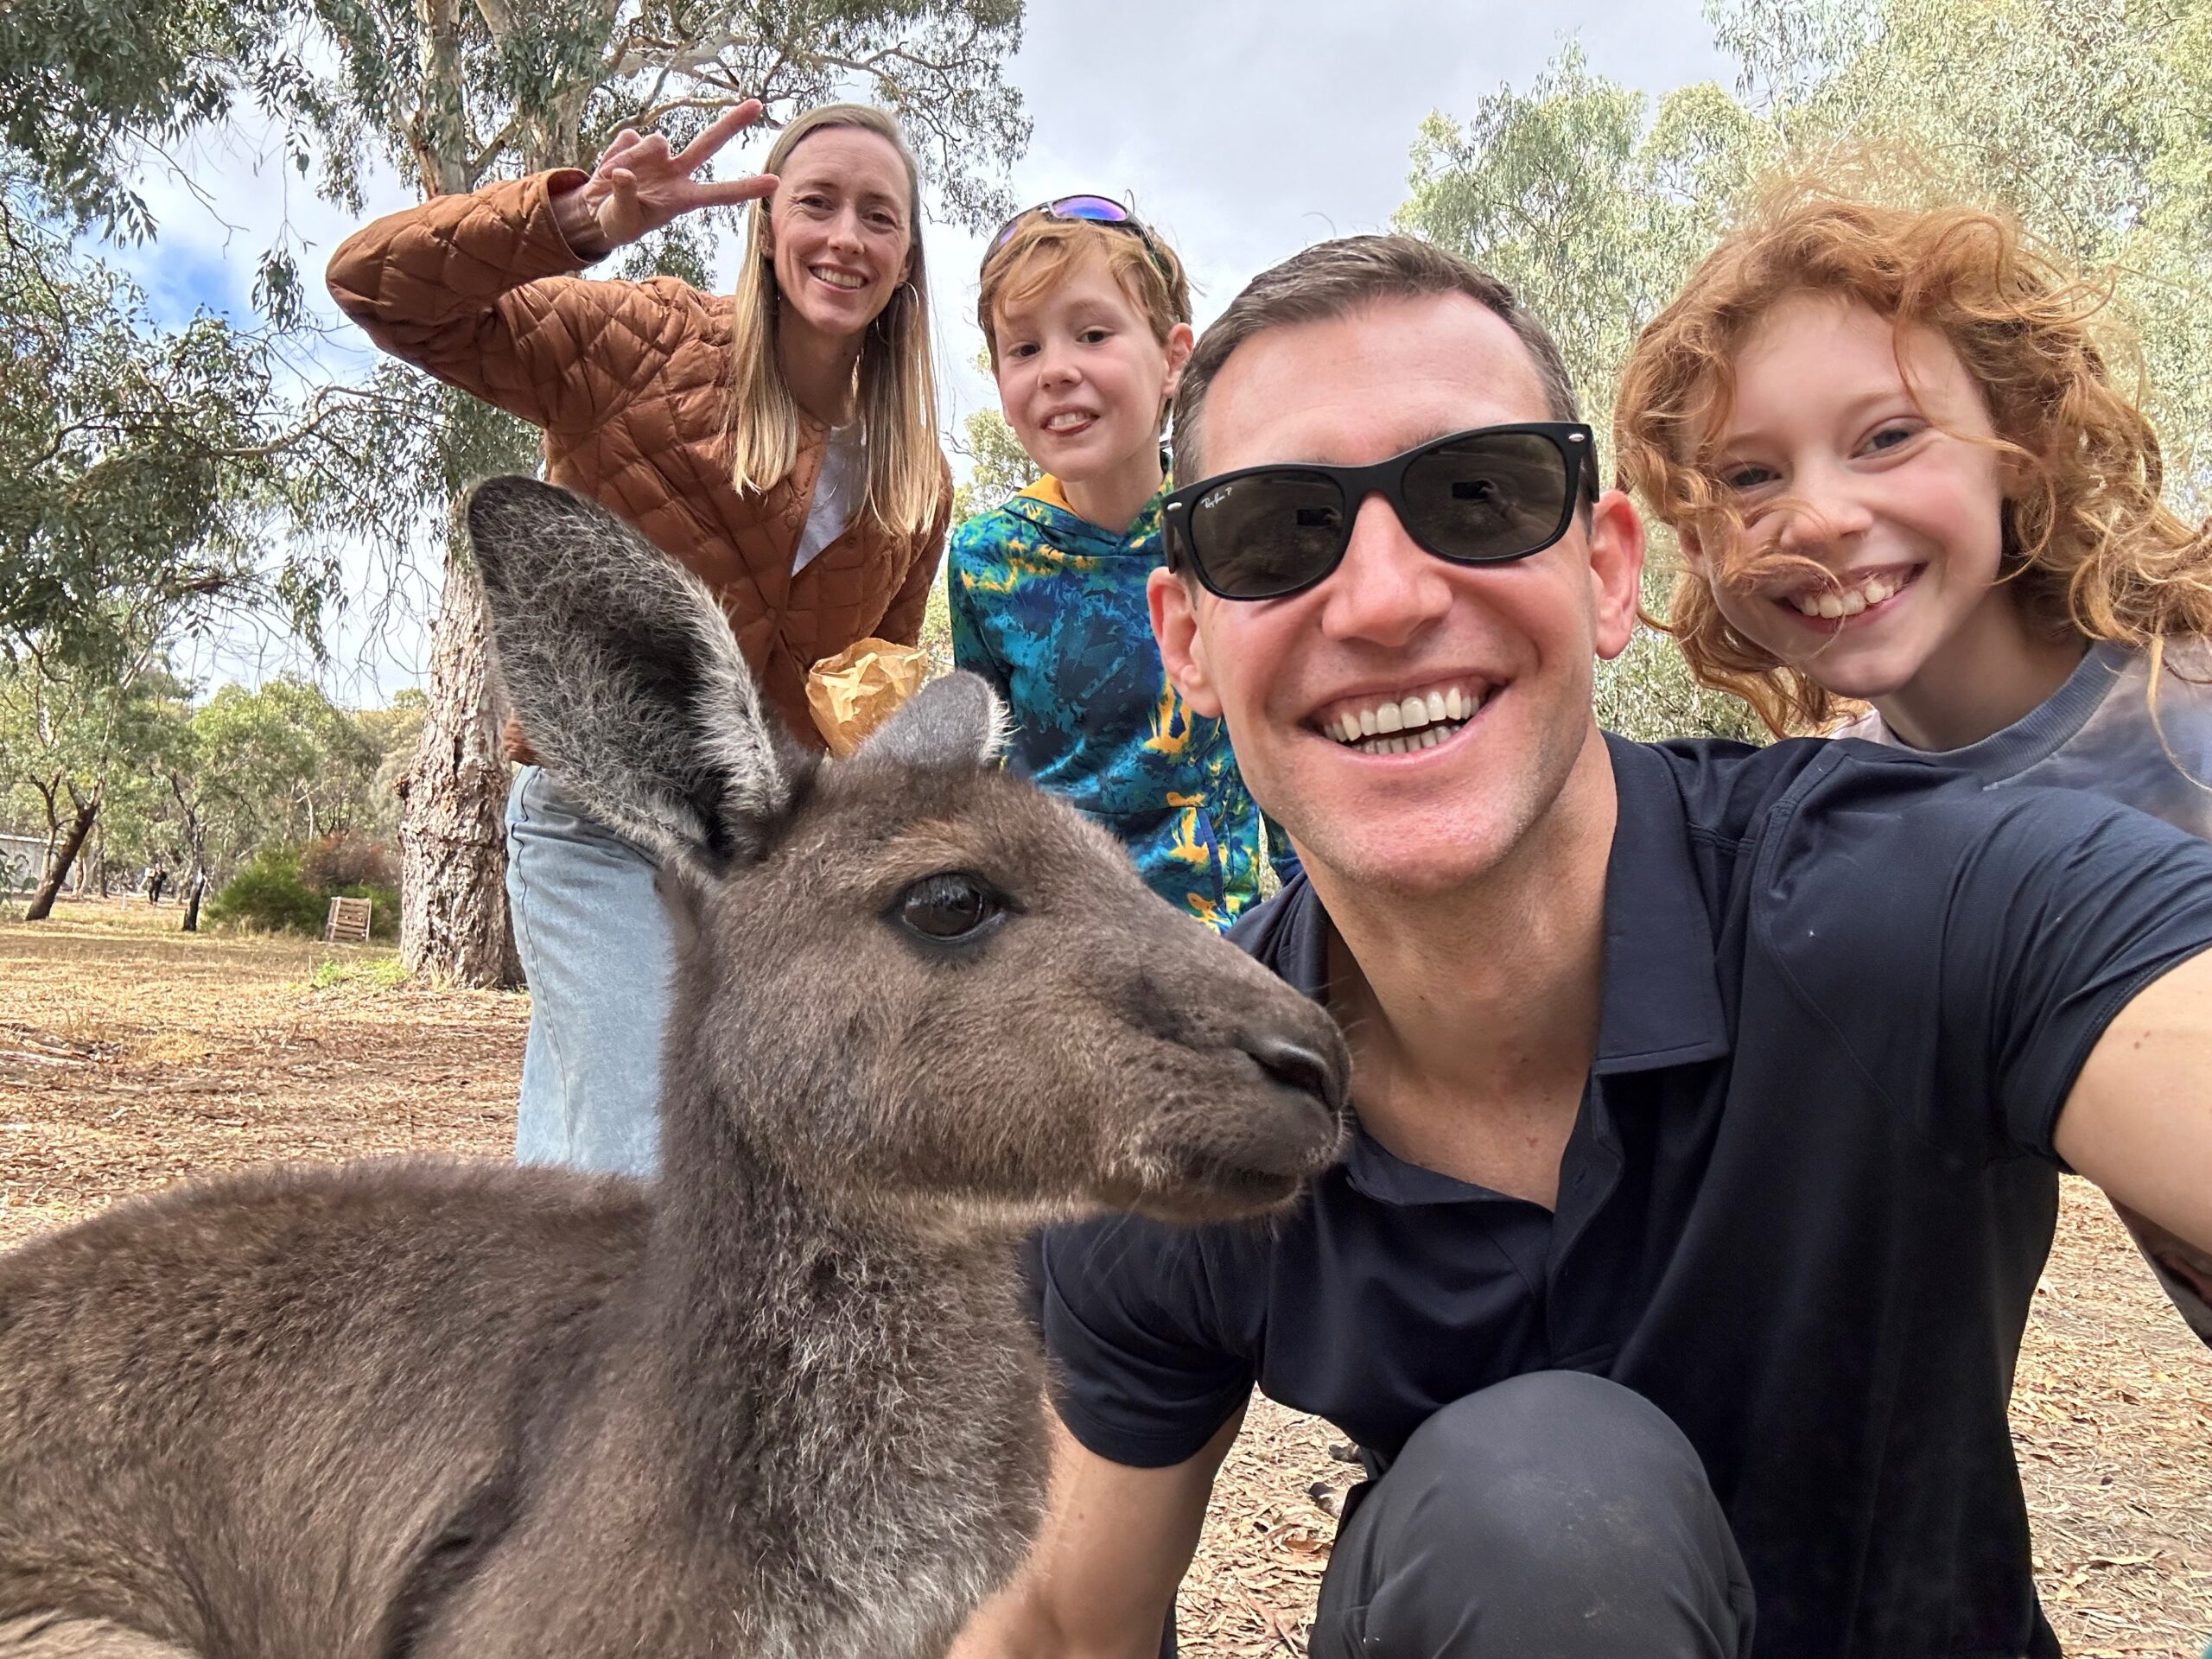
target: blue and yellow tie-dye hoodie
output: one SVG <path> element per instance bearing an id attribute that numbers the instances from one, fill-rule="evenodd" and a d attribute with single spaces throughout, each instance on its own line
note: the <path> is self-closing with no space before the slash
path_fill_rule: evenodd
<path id="1" fill-rule="evenodd" d="M 969 518 L 952 535 L 949 563 L 949 596 L 955 662 L 993 683 L 1014 719 L 1012 762 L 1119 837 L 1154 891 L 1220 929 L 1262 897 L 1262 831 L 1221 721 L 1194 715 L 1167 680 L 1148 620 L 1146 578 L 1164 556 L 1160 511 L 1165 488 L 1119 537 L 1076 515 L 1056 480 L 1047 476 L 995 509 Z M 1287 844 L 1268 836 L 1278 874 L 1296 868 Z"/>

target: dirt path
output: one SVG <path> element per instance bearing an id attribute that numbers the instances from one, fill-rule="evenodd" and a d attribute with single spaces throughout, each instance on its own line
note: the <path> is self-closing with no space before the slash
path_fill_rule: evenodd
<path id="1" fill-rule="evenodd" d="M 387 952 L 175 934 L 175 910 L 121 901 L 62 906 L 47 925 L 0 921 L 0 1249 L 128 1194 L 204 1172 L 262 1161 L 435 1149 L 498 1156 L 508 1150 L 527 1001 L 518 995 L 390 988 Z M 2212 1628 L 2212 1359 L 2168 1308 L 2098 1194 L 2069 1179 L 2056 1244 L 2023 1354 L 2012 1415 L 2036 1527 L 2038 1574 L 2053 1622 L 2075 1659 L 2145 1655 L 2195 1659 Z M 1224 1476 L 1180 1611 L 1184 1651 L 1200 1659 L 1304 1653 L 1303 1631 L 1333 1523 L 1308 1491 L 1321 1483 L 1341 1493 L 1352 1471 L 1329 1456 L 1326 1428 L 1259 1400 Z"/>

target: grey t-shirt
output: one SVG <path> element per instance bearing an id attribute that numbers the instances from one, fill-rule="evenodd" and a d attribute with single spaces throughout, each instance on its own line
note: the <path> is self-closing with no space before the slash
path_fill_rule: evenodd
<path id="1" fill-rule="evenodd" d="M 1929 758 L 1980 777 L 1990 786 L 2024 784 L 2081 790 L 2130 805 L 2202 837 L 2212 840 L 2212 643 L 2190 639 L 2168 645 L 2154 713 L 2148 699 L 2149 664 L 2145 654 L 2110 644 L 2097 644 L 2054 695 L 2021 720 L 1973 745 L 1929 754 Z M 1877 713 L 1871 712 L 1834 734 L 1904 747 Z"/>
<path id="2" fill-rule="evenodd" d="M 1930 759 L 1980 777 L 1990 787 L 2028 784 L 2087 791 L 2135 808 L 2205 839 L 2212 840 L 2212 643 L 2190 639 L 2167 645 L 2154 712 L 2146 694 L 2150 676 L 2147 655 L 2106 642 L 2096 645 L 2052 696 L 2017 722 L 1971 746 L 1928 754 Z M 2201 1338 L 2212 1346 L 2212 1307 L 2169 1262 L 2177 1258 L 2206 1266 L 2205 1258 L 2161 1230 L 2131 1218 L 2130 1223 L 2168 1294 Z M 1905 748 L 1877 713 L 1872 711 L 1834 734 Z"/>

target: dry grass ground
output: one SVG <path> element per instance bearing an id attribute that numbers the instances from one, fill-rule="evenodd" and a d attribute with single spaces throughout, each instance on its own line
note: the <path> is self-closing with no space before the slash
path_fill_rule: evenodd
<path id="1" fill-rule="evenodd" d="M 175 908 L 120 902 L 65 906 L 45 925 L 0 921 L 0 1249 L 133 1192 L 198 1173 L 260 1161 L 435 1149 L 498 1156 L 507 1149 L 527 1003 L 521 996 L 392 987 L 385 951 L 175 934 Z M 2212 1619 L 2212 1360 L 2167 1307 L 2098 1195 L 2069 1180 L 2057 1243 L 2023 1354 L 2012 1415 L 2035 1522 L 2043 1592 L 2070 1655 L 2197 1656 Z M 1309 1489 L 1349 1484 L 1321 1427 L 1260 1401 L 1225 1472 L 1181 1611 L 1185 1652 L 1210 1658 L 1303 1653 L 1303 1624 L 1326 1557 L 1332 1523 Z"/>

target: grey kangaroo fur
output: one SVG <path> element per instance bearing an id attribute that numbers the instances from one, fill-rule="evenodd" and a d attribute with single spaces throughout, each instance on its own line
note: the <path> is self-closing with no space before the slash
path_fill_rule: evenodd
<path id="1" fill-rule="evenodd" d="M 428 1160 L 257 1172 L 138 1200 L 0 1257 L 0 1654 L 13 1659 L 909 1659 L 937 1655 L 1020 1558 L 1042 1504 L 1041 1363 L 1020 1313 L 1014 1245 L 1036 1224 L 1113 1206 L 1186 1220 L 1263 1215 L 1284 1205 L 1338 1150 L 1348 1060 L 1326 1016 L 1147 890 L 1111 840 L 994 765 L 999 710 L 982 682 L 956 674 L 925 689 L 846 762 L 819 762 L 772 728 L 728 626 L 703 588 L 607 513 L 548 485 L 507 478 L 480 486 L 469 507 L 501 677 L 549 766 L 601 815 L 657 852 L 685 919 L 667 1047 L 659 1181 Z"/>

